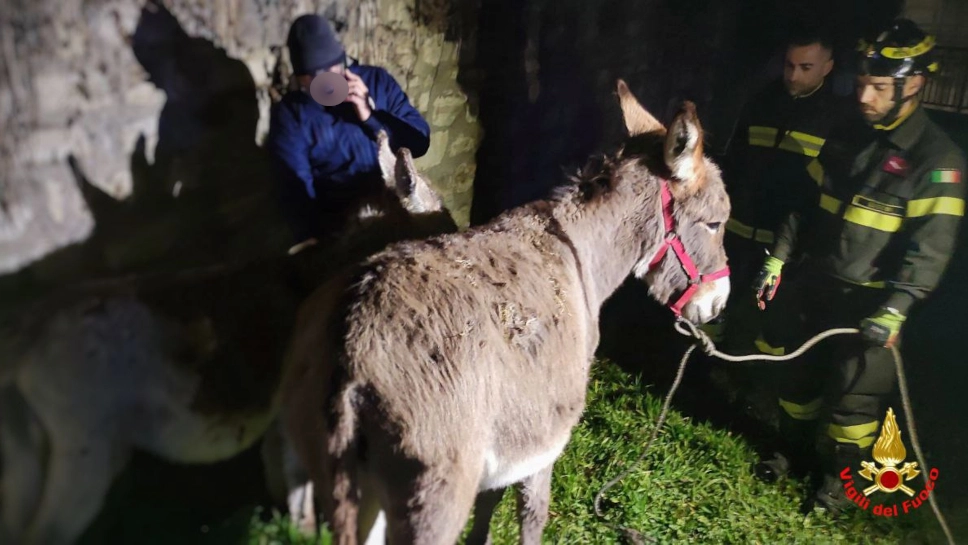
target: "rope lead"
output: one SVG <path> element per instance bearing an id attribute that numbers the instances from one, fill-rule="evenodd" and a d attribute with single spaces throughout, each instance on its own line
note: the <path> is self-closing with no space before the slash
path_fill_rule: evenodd
<path id="1" fill-rule="evenodd" d="M 783 356 L 761 355 L 734 356 L 719 351 L 707 334 L 690 322 L 680 317 L 676 321 L 674 327 L 681 334 L 693 338 L 697 341 L 688 348 L 681 358 L 676 376 L 665 398 L 662 409 L 651 435 L 639 457 L 617 476 L 605 484 L 597 493 L 594 499 L 594 511 L 599 518 L 603 517 L 600 503 L 604 493 L 632 472 L 643 459 L 654 442 L 667 417 L 673 395 L 680 384 L 689 358 L 697 347 L 702 347 L 703 352 L 729 362 L 741 362 L 758 361 L 781 362 L 797 358 L 822 340 L 836 335 L 859 334 L 859 328 L 839 328 L 829 329 L 812 337 L 794 352 Z M 916 431 L 903 363 L 900 353 L 896 347 L 891 347 L 905 416 L 907 430 L 919 464 L 922 468 L 921 476 L 928 483 L 928 467 L 925 461 Z M 639 532 L 629 528 L 608 524 L 635 545 L 656 542 L 655 538 L 644 536 Z M 934 514 L 950 545 L 955 543 L 952 533 L 932 493 L 928 499 Z"/>

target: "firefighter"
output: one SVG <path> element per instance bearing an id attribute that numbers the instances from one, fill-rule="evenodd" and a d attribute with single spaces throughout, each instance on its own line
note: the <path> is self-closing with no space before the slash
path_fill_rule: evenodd
<path id="1" fill-rule="evenodd" d="M 741 113 L 735 134 L 723 160 L 723 169 L 734 211 L 726 226 L 726 247 L 735 284 L 749 286 L 755 278 L 767 249 L 774 243 L 774 231 L 791 210 L 816 200 L 818 189 L 815 161 L 832 126 L 839 120 L 855 111 L 847 98 L 834 95 L 826 80 L 834 66 L 832 45 L 824 36 L 814 33 L 803 33 L 789 40 L 785 55 L 784 76 L 753 97 Z M 725 314 L 704 329 L 717 341 L 726 339 L 730 352 L 751 352 L 755 345 L 762 351 L 773 352 L 757 338 L 760 316 L 745 290 L 735 290 Z M 726 328 L 726 314 L 730 324 Z"/>
<path id="2" fill-rule="evenodd" d="M 898 347 L 910 307 L 928 296 L 938 284 L 954 250 L 965 199 L 965 157 L 941 129 L 930 120 L 917 98 L 929 74 L 939 69 L 931 54 L 935 42 L 908 19 L 898 19 L 872 43 L 863 45 L 856 88 L 860 111 L 865 121 L 861 131 L 836 128 L 819 155 L 822 177 L 821 193 L 812 208 L 790 214 L 777 235 L 777 239 L 754 284 L 758 304 L 770 302 L 781 282 L 785 263 L 802 256 L 800 275 L 785 288 L 791 297 L 773 310 L 790 319 L 789 327 L 782 332 L 766 331 L 772 342 L 798 343 L 827 328 L 859 327 L 862 336 L 842 336 L 823 343 L 783 370 L 787 375 L 780 383 L 780 432 L 785 441 L 782 452 L 757 466 L 757 474 L 769 481 L 790 470 L 809 470 L 810 461 L 816 460 L 822 480 L 807 505 L 835 512 L 847 504 L 839 472 L 850 466 L 856 481 L 861 460 L 872 461 L 871 448 L 886 410 L 884 400 L 897 386 L 891 347 Z"/>

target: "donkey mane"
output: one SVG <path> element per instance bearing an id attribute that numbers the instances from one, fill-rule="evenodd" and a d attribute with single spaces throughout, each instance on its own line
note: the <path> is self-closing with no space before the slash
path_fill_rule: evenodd
<path id="1" fill-rule="evenodd" d="M 573 173 L 565 173 L 565 181 L 554 189 L 547 200 L 552 203 L 567 201 L 587 205 L 600 202 L 619 189 L 618 184 L 623 183 L 624 178 L 617 175 L 622 165 L 633 158 L 646 166 L 652 175 L 661 178 L 670 178 L 671 172 L 662 159 L 662 152 L 664 136 L 655 134 L 643 134 L 629 138 L 611 153 L 605 152 L 593 155 Z"/>

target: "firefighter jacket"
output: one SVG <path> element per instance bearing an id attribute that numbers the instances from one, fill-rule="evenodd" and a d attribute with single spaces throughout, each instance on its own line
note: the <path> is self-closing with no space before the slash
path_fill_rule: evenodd
<path id="1" fill-rule="evenodd" d="M 732 206 L 732 214 L 726 229 L 735 235 L 766 244 L 774 243 L 773 232 L 793 209 L 817 201 L 817 185 L 807 168 L 818 155 L 832 126 L 846 116 L 856 115 L 856 110 L 847 99 L 834 95 L 826 82 L 810 95 L 794 98 L 788 93 L 781 81 L 776 81 L 754 97 L 741 114 L 737 128 L 723 162 L 724 175 Z"/>
<path id="2" fill-rule="evenodd" d="M 815 207 L 801 214 L 793 213 L 778 233 L 774 256 L 786 262 L 795 249 L 802 250 L 807 261 L 821 272 L 848 282 L 885 290 L 884 305 L 905 314 L 915 301 L 922 299 L 936 287 L 954 251 L 958 229 L 965 207 L 965 157 L 943 131 L 929 119 L 922 107 L 918 106 L 891 131 L 864 130 L 860 136 L 853 130 L 845 139 L 833 134 L 819 158 L 822 180 L 821 191 Z"/>

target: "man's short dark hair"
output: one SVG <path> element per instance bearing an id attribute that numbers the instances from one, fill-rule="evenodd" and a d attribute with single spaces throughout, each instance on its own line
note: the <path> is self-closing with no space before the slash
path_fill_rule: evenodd
<path id="1" fill-rule="evenodd" d="M 802 29 L 795 32 L 787 42 L 788 47 L 799 47 L 806 46 L 817 43 L 823 48 L 833 53 L 834 49 L 833 40 L 827 33 L 822 30 L 814 29 Z"/>

